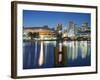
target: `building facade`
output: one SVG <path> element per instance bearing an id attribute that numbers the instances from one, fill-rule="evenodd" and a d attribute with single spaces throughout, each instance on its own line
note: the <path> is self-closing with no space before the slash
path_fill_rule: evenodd
<path id="1" fill-rule="evenodd" d="M 28 36 L 29 38 L 28 33 L 32 32 L 30 33 L 38 33 L 39 34 L 39 38 L 41 38 L 41 37 L 45 39 L 48 38 L 46 39 L 51 38 L 55 38 L 56 34 L 54 30 L 55 29 L 52 29 L 46 26 L 42 27 L 28 27 L 23 29 L 23 36 L 29 39 Z"/>

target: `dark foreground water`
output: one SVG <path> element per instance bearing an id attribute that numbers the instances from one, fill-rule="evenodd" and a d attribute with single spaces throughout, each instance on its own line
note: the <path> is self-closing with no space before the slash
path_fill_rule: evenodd
<path id="1" fill-rule="evenodd" d="M 39 41 L 32 42 L 26 41 L 24 42 L 23 43 L 23 69 L 27 69 L 42 68 L 54 68 L 54 50 L 56 46 L 56 41 L 49 41 L 39 42 L 41 41 L 37 42 Z M 67 54 L 66 61 L 66 66 L 64 67 L 68 67 L 83 66 L 90 66 L 91 64 L 91 45 L 90 41 L 65 41 L 64 43 L 63 41 L 63 46 L 65 46 L 67 48 L 66 53 Z M 39 61 L 40 57 L 41 56 L 41 59 L 43 60 L 43 64 L 41 61 L 41 64 L 43 65 L 39 66 Z M 41 52 L 41 44 L 42 46 L 42 50 L 43 48 L 42 53 Z M 40 54 L 42 54 L 44 55 L 40 55 Z"/>

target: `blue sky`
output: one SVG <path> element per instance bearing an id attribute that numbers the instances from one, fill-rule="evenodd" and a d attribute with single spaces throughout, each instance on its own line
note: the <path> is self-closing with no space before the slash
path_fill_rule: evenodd
<path id="1" fill-rule="evenodd" d="M 72 21 L 79 26 L 82 26 L 80 25 L 84 22 L 88 22 L 90 27 L 91 22 L 91 14 L 87 13 L 78 13 L 72 12 L 74 13 L 68 12 L 58 12 L 44 11 L 39 11 L 27 10 L 23 10 L 23 26 L 26 27 L 41 27 L 45 25 L 47 25 L 52 28 L 56 27 L 58 23 L 59 24 L 62 24 L 64 26 L 62 27 L 67 27 L 70 20 L 71 21 Z"/>

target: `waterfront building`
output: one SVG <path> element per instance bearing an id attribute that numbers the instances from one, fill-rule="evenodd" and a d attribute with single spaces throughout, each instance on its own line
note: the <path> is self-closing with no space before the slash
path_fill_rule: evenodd
<path id="1" fill-rule="evenodd" d="M 28 34 L 29 32 L 34 33 L 39 33 L 39 37 L 41 38 L 41 36 L 45 39 L 51 38 L 55 38 L 56 34 L 54 29 L 48 27 L 48 26 L 45 26 L 41 27 L 28 27 L 23 29 L 23 33 L 24 31 L 23 35 L 26 37 L 28 37 Z"/>
<path id="2" fill-rule="evenodd" d="M 62 37 L 63 38 L 67 38 L 67 32 L 63 32 Z"/>
<path id="3" fill-rule="evenodd" d="M 62 36 L 64 39 L 68 37 L 67 28 L 68 27 L 64 27 Z"/>
<path id="4" fill-rule="evenodd" d="M 78 36 L 82 38 L 86 38 L 86 39 L 90 40 L 91 32 L 91 30 L 87 22 L 85 22 L 85 24 L 84 22 L 80 28 L 79 28 L 78 32 Z"/>
<path id="5" fill-rule="evenodd" d="M 67 34 L 68 32 L 67 36 L 72 39 L 75 39 L 77 35 L 77 29 L 76 24 L 72 21 L 70 21 L 68 25 Z"/>

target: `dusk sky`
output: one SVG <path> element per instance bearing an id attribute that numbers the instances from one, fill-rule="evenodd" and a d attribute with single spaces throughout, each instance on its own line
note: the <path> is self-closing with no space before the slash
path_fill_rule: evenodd
<path id="1" fill-rule="evenodd" d="M 58 23 L 59 24 L 62 24 L 64 26 L 62 27 L 67 27 L 70 20 L 71 21 L 72 21 L 79 26 L 82 26 L 80 25 L 84 22 L 88 22 L 90 27 L 91 22 L 91 14 L 87 13 L 77 13 L 63 12 L 57 12 L 45 11 L 41 11 L 27 10 L 23 10 L 23 26 L 26 27 L 41 27 L 45 25 L 47 25 L 52 28 L 56 27 Z"/>

